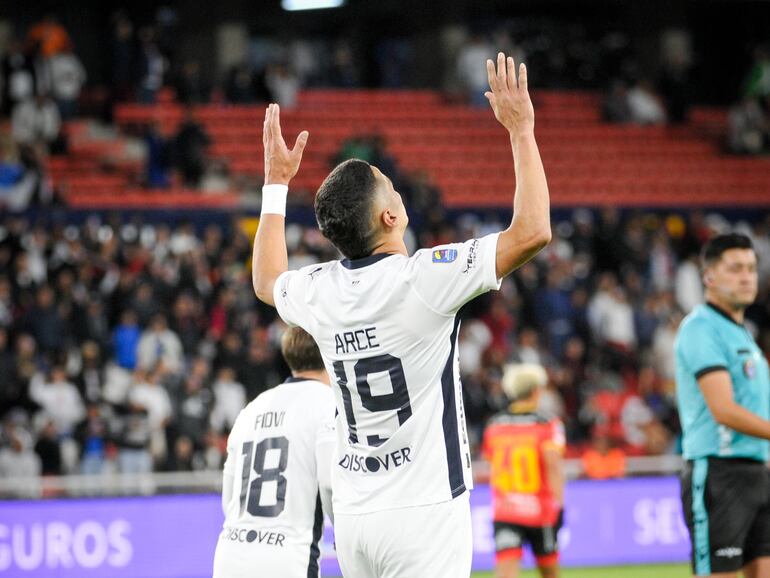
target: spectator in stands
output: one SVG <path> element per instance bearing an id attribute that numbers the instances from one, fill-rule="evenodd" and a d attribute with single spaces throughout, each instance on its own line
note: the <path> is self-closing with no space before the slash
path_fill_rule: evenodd
<path id="1" fill-rule="evenodd" d="M 144 136 L 144 140 L 147 152 L 145 167 L 145 174 L 146 184 L 148 188 L 168 188 L 170 185 L 170 180 L 168 172 L 170 163 L 169 160 L 170 153 L 169 148 L 169 144 L 162 134 L 158 123 L 152 122 L 147 127 Z"/>
<path id="2" fill-rule="evenodd" d="M 103 414 L 101 404 L 94 402 L 88 404 L 86 418 L 75 428 L 75 438 L 78 442 L 81 450 L 80 463 L 80 473 L 87 475 L 98 475 L 105 472 L 107 455 L 107 445 L 110 441 L 111 435 L 111 427 L 109 421 Z"/>
<path id="3" fill-rule="evenodd" d="M 742 101 L 731 107 L 728 117 L 728 124 L 727 145 L 729 152 L 736 154 L 755 155 L 762 153 L 770 144 L 770 118 L 765 110 L 761 107 L 758 99 L 754 97 L 745 97 Z"/>
<path id="4" fill-rule="evenodd" d="M 49 80 L 51 93 L 57 104 L 61 118 L 65 121 L 74 118 L 78 111 L 78 101 L 82 87 L 86 79 L 86 72 L 81 62 L 72 51 L 63 51 L 49 58 L 46 65 L 46 69 Z"/>
<path id="5" fill-rule="evenodd" d="M 3 421 L 0 439 L 0 478 L 17 477 L 32 477 L 40 475 L 42 467 L 39 456 L 33 450 L 34 441 L 26 426 L 23 415 L 16 413 Z"/>
<path id="6" fill-rule="evenodd" d="M 678 311 L 670 313 L 664 324 L 661 324 L 656 330 L 653 338 L 652 349 L 652 356 L 653 364 L 663 379 L 669 383 L 673 383 L 675 377 L 674 356 L 674 343 L 677 330 L 682 319 L 682 314 Z"/>
<path id="7" fill-rule="evenodd" d="M 0 134 L 0 208 L 5 208 L 14 212 L 20 212 L 24 210 L 31 204 L 40 183 L 40 177 L 37 171 L 26 163 L 21 150 L 9 135 Z"/>
<path id="8" fill-rule="evenodd" d="M 45 59 L 48 59 L 59 54 L 72 50 L 72 42 L 66 30 L 59 22 L 55 14 L 51 13 L 45 15 L 41 21 L 33 26 L 28 32 L 27 39 L 32 51 Z"/>
<path id="9" fill-rule="evenodd" d="M 611 438 L 605 428 L 598 426 L 594 430 L 592 437 L 592 447 L 585 452 L 582 457 L 583 471 L 587 478 L 596 479 L 620 478 L 625 475 L 626 467 L 626 455 L 621 449 L 612 446 Z"/>
<path id="10" fill-rule="evenodd" d="M 213 403 L 213 396 L 205 382 L 208 376 L 208 364 L 203 359 L 200 364 L 205 366 L 205 374 L 198 372 L 185 377 L 183 388 L 175 395 L 172 403 L 173 429 L 176 436 L 186 437 L 192 440 L 197 440 L 199 445 L 197 449 L 201 448 L 205 435 L 209 428 L 210 416 Z"/>
<path id="11" fill-rule="evenodd" d="M 118 406 L 118 432 L 116 438 L 118 449 L 118 468 L 121 473 L 135 474 L 152 472 L 153 468 L 153 459 L 150 450 L 152 432 L 147 411 L 142 405 L 130 404 L 125 406 Z"/>
<path id="12" fill-rule="evenodd" d="M 138 371 L 135 377 L 135 382 L 128 395 L 128 401 L 134 410 L 132 414 L 136 419 L 142 412 L 146 412 L 147 424 L 149 438 L 147 447 L 156 463 L 160 462 L 165 459 L 167 450 L 166 428 L 172 419 L 172 404 L 166 388 L 161 384 L 160 380 L 164 370 L 159 366 L 146 372 Z M 146 426 L 142 425 L 141 430 Z"/>
<path id="13" fill-rule="evenodd" d="M 130 309 L 126 309 L 121 315 L 121 319 L 120 323 L 116 328 L 113 334 L 113 346 L 116 360 L 120 367 L 130 370 L 132 370 L 136 367 L 137 359 L 137 351 L 141 336 L 141 331 L 138 325 L 136 315 L 134 311 Z"/>
<path id="14" fill-rule="evenodd" d="M 666 112 L 660 100 L 660 98 L 655 92 L 650 81 L 646 79 L 642 79 L 629 89 L 628 94 L 628 101 L 631 118 L 631 122 L 646 125 L 664 124 L 666 121 Z"/>
<path id="15" fill-rule="evenodd" d="M 182 369 L 183 353 L 183 348 L 178 336 L 168 328 L 166 316 L 159 312 L 153 317 L 148 329 L 143 332 L 137 347 L 137 362 L 138 368 L 144 371 L 151 371 L 160 364 L 162 370 L 167 373 L 175 373 Z"/>
<path id="16" fill-rule="evenodd" d="M 457 74 L 461 84 L 466 92 L 469 103 L 473 106 L 486 107 L 488 103 L 484 94 L 488 89 L 488 81 L 486 69 L 484 63 L 489 59 L 494 60 L 494 49 L 482 34 L 475 33 L 471 36 L 466 44 L 460 49 L 457 59 Z"/>
<path id="17" fill-rule="evenodd" d="M 116 11 L 113 16 L 113 29 L 111 43 L 111 64 L 110 68 L 112 87 L 112 100 L 116 102 L 128 101 L 132 92 L 132 76 L 134 65 L 133 24 L 124 11 Z"/>
<path id="18" fill-rule="evenodd" d="M 686 314 L 690 312 L 695 306 L 703 302 L 703 292 L 701 280 L 701 275 L 697 253 L 693 253 L 681 262 L 678 267 L 675 278 L 675 290 L 676 302 L 680 309 Z"/>
<path id="19" fill-rule="evenodd" d="M 244 62 L 233 67 L 229 73 L 225 85 L 225 95 L 228 102 L 235 104 L 250 104 L 258 100 L 258 79 L 251 66 L 248 62 Z"/>
<path id="20" fill-rule="evenodd" d="M 65 321 L 56 302 L 56 297 L 52 288 L 46 284 L 38 289 L 34 306 L 27 312 L 25 324 L 34 338 L 40 349 L 45 353 L 55 353 L 60 352 L 64 349 L 66 335 L 65 330 Z"/>
<path id="21" fill-rule="evenodd" d="M 607 122 L 620 124 L 632 121 L 632 114 L 629 101 L 628 88 L 623 80 L 616 80 L 611 83 L 609 93 L 605 96 L 602 107 L 602 118 Z"/>
<path id="22" fill-rule="evenodd" d="M 212 141 L 204 128 L 194 117 L 191 109 L 187 109 L 184 119 L 174 139 L 174 149 L 177 166 L 180 172 L 185 186 L 198 188 L 206 168 L 207 156 L 207 149 Z"/>
<path id="23" fill-rule="evenodd" d="M 83 400 L 89 403 L 94 403 L 101 400 L 105 380 L 104 371 L 104 364 L 101 358 L 101 353 L 99 345 L 94 341 L 83 341 L 80 350 L 80 356 L 81 368 L 74 380 L 76 386 Z"/>
<path id="24" fill-rule="evenodd" d="M 276 102 L 283 108 L 290 109 L 295 107 L 300 87 L 300 79 L 293 71 L 290 66 L 284 63 L 276 63 L 268 66 L 265 73 L 265 79 L 266 85 L 271 95 L 271 101 Z"/>
<path id="25" fill-rule="evenodd" d="M 137 98 L 141 104 L 155 104 L 157 97 L 157 93 L 163 87 L 167 64 L 157 44 L 155 29 L 148 27 L 144 27 L 139 32 L 139 41 L 140 45 L 137 63 L 138 73 Z"/>
<path id="26" fill-rule="evenodd" d="M 247 402 L 245 389 L 243 385 L 236 380 L 236 374 L 231 367 L 226 366 L 220 368 L 217 373 L 217 377 L 213 385 L 214 403 L 210 418 L 211 427 L 217 432 L 225 433 L 231 430 L 238 414 Z"/>
<path id="27" fill-rule="evenodd" d="M 199 62 L 194 60 L 190 60 L 185 62 L 179 75 L 175 83 L 175 87 L 178 100 L 185 105 L 190 105 L 206 103 L 210 101 L 211 88 L 202 76 Z"/>
<path id="28" fill-rule="evenodd" d="M 763 99 L 770 95 L 770 45 L 764 44 L 760 44 L 754 50 L 754 59 L 749 71 L 744 82 L 744 95 L 750 98 Z"/>
<path id="29" fill-rule="evenodd" d="M 14 139 L 20 144 L 32 147 L 41 145 L 52 152 L 58 152 L 63 150 L 63 144 L 60 137 L 61 125 L 61 117 L 55 102 L 47 94 L 40 94 L 34 98 L 25 100 L 16 105 L 12 114 L 12 130 Z"/>
<path id="30" fill-rule="evenodd" d="M 41 464 L 41 474 L 57 476 L 63 474 L 63 468 L 61 450 L 58 440 L 58 434 L 56 424 L 51 420 L 47 420 L 41 431 L 34 449 L 36 454 L 39 456 Z"/>
<path id="31" fill-rule="evenodd" d="M 36 92 L 36 74 L 33 58 L 23 51 L 21 43 L 16 38 L 11 38 L 6 51 L 0 62 L 0 86 L 3 90 L 0 94 L 0 116 L 9 117 L 17 105 L 33 98 Z"/>
<path id="32" fill-rule="evenodd" d="M 353 88 L 359 86 L 360 80 L 360 75 L 354 55 L 353 49 L 346 40 L 342 39 L 336 43 L 332 53 L 332 59 L 330 77 L 330 82 L 332 86 L 343 88 Z"/>
<path id="33" fill-rule="evenodd" d="M 39 374 L 32 378 L 29 385 L 30 398 L 40 406 L 45 415 L 50 417 L 60 435 L 64 437 L 70 437 L 76 426 L 85 416 L 85 407 L 76 386 L 68 381 L 66 372 L 63 366 L 58 365 L 53 367 L 48 376 Z"/>

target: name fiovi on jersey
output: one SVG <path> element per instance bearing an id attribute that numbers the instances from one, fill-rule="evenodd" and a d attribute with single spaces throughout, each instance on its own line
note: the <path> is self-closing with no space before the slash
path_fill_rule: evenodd
<path id="1" fill-rule="evenodd" d="M 279 315 L 290 325 L 300 325 L 315 338 L 333 383 L 337 407 L 337 455 L 333 469 L 334 513 L 354 514 L 438 503 L 457 497 L 472 487 L 470 452 L 462 402 L 457 345 L 459 322 L 455 315 L 462 305 L 479 295 L 501 285 L 496 276 L 496 234 L 463 243 L 422 250 L 411 257 L 394 254 L 380 254 L 362 259 L 329 262 L 282 274 L 275 285 L 274 296 Z"/>
<path id="2" fill-rule="evenodd" d="M 335 442 L 333 396 L 330 387 L 318 382 L 293 379 L 263 393 L 239 414 L 228 439 L 228 454 L 224 470 L 223 506 L 225 521 L 217 545 L 214 567 L 214 578 L 236 578 L 253 576 L 255 567 L 264 578 L 281 578 L 319 576 L 319 544 L 323 523 L 322 509 L 330 513 L 330 470 Z"/>

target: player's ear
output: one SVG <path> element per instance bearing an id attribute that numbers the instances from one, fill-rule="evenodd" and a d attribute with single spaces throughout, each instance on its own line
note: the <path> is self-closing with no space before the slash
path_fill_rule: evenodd
<path id="1" fill-rule="evenodd" d="M 384 226 L 387 230 L 394 228 L 396 226 L 398 219 L 396 213 L 389 208 L 387 208 L 382 211 L 381 216 L 381 221 Z"/>

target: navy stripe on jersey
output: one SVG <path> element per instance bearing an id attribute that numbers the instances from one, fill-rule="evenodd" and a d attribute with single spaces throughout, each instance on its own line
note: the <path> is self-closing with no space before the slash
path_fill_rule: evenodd
<path id="1" fill-rule="evenodd" d="M 312 539 L 310 549 L 307 578 L 319 578 L 319 563 L 320 551 L 319 542 L 322 536 L 323 528 L 323 515 L 322 504 L 319 491 L 316 501 L 315 515 Z"/>
<path id="2" fill-rule="evenodd" d="M 460 319 L 456 317 L 451 337 L 451 346 L 449 356 L 443 371 L 441 380 L 444 403 L 442 422 L 446 449 L 449 481 L 452 497 L 454 498 L 465 492 L 464 476 L 460 446 L 456 405 L 456 387 L 454 375 L 454 361 L 458 332 L 460 324 Z"/>
<path id="3" fill-rule="evenodd" d="M 722 370 L 727 371 L 727 368 L 723 365 L 716 365 L 712 366 L 706 367 L 700 370 L 695 373 L 695 379 L 699 379 L 703 376 L 712 372 Z"/>
<path id="4" fill-rule="evenodd" d="M 393 253 L 378 253 L 380 254 L 375 254 L 359 259 L 345 259 L 340 261 L 341 265 L 347 269 L 358 269 L 375 263 L 389 256 L 393 255 Z"/>

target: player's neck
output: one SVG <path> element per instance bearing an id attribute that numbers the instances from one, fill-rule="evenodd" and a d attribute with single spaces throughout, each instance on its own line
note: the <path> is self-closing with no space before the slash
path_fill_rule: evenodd
<path id="1" fill-rule="evenodd" d="M 317 381 L 321 382 L 327 385 L 330 385 L 329 377 L 325 370 L 309 370 L 305 371 L 292 372 L 293 378 L 303 379 Z"/>
<path id="2" fill-rule="evenodd" d="M 728 303 L 707 291 L 705 296 L 706 302 L 730 317 L 734 321 L 739 324 L 743 324 L 745 315 L 745 307 L 743 306 Z"/>
<path id="3" fill-rule="evenodd" d="M 408 252 L 403 237 L 394 235 L 388 235 L 381 238 L 372 253 L 373 254 L 400 254 L 408 256 Z"/>
<path id="4" fill-rule="evenodd" d="M 512 413 L 535 413 L 538 405 L 537 401 L 529 400 L 522 400 L 520 401 L 516 401 L 511 403 L 509 407 Z"/>

